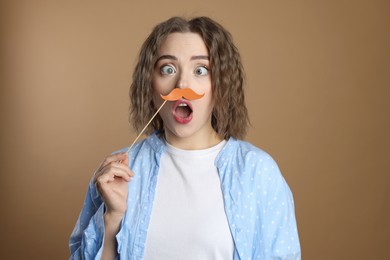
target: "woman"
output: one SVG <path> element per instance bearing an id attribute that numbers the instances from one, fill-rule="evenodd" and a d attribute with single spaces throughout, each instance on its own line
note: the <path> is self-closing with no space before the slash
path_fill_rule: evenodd
<path id="1" fill-rule="evenodd" d="M 199 98 L 192 100 L 184 96 L 175 101 L 169 101 L 164 104 L 159 114 L 145 130 L 150 136 L 136 144 L 127 154 L 126 149 L 106 157 L 96 172 L 90 184 L 83 209 L 70 239 L 71 259 L 256 259 L 300 259 L 300 247 L 296 225 L 292 195 L 276 164 L 268 154 L 246 142 L 238 140 L 244 137 L 248 123 L 248 116 L 244 101 L 243 82 L 244 73 L 239 54 L 229 33 L 219 24 L 207 17 L 200 17 L 190 20 L 174 17 L 156 26 L 142 47 L 130 90 L 131 108 L 131 120 L 139 133 L 164 101 L 161 97 L 167 95 L 174 89 L 191 89 Z"/>

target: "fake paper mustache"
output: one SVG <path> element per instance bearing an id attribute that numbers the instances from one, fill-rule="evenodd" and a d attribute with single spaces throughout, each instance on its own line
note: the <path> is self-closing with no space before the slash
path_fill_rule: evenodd
<path id="1" fill-rule="evenodd" d="M 174 88 L 169 94 L 165 96 L 160 94 L 163 99 L 165 100 L 160 106 L 152 117 L 142 130 L 135 139 L 129 148 L 128 148 L 127 152 L 128 154 L 135 143 L 136 143 L 139 138 L 143 133 L 148 126 L 159 112 L 168 100 L 169 101 L 175 101 L 184 98 L 188 100 L 193 100 L 202 98 L 204 96 L 204 92 L 203 94 L 198 94 L 191 89 L 189 88 L 180 89 L 178 88 Z"/>
<path id="2" fill-rule="evenodd" d="M 191 89 L 189 88 L 179 89 L 181 88 L 175 88 L 167 95 L 166 96 L 162 95 L 160 96 L 165 100 L 170 101 L 174 101 L 184 98 L 188 100 L 193 100 L 202 98 L 204 96 L 204 92 L 203 94 L 198 94 Z"/>

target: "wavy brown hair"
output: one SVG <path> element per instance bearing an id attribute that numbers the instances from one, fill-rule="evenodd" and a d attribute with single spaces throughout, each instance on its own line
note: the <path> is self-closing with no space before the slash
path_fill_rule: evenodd
<path id="1" fill-rule="evenodd" d="M 197 33 L 202 37 L 209 52 L 211 73 L 212 91 L 214 106 L 212 114 L 212 127 L 222 139 L 227 139 L 233 137 L 239 139 L 244 138 L 249 123 L 248 112 L 245 104 L 245 100 L 243 88 L 244 82 L 244 71 L 239 53 L 233 42 L 231 34 L 218 23 L 207 17 L 199 17 L 189 20 L 178 17 L 174 17 L 157 25 L 142 46 L 139 55 L 139 59 L 133 74 L 133 80 L 130 90 L 130 119 L 136 131 L 140 132 L 152 116 L 156 110 L 153 99 L 152 76 L 157 58 L 157 51 L 169 34 L 176 32 L 190 32 Z M 158 114 L 145 131 L 145 133 L 149 134 L 157 130 L 163 130 L 163 121 Z"/>

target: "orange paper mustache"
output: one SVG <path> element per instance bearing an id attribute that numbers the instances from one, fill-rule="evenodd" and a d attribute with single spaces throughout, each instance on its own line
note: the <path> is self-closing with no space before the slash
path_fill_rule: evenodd
<path id="1" fill-rule="evenodd" d="M 175 88 L 167 95 L 166 96 L 162 95 L 160 96 L 165 100 L 170 101 L 174 101 L 184 98 L 188 100 L 193 100 L 202 98 L 204 96 L 204 92 L 203 94 L 198 94 L 191 89 L 189 88 L 179 89 L 181 88 Z"/>

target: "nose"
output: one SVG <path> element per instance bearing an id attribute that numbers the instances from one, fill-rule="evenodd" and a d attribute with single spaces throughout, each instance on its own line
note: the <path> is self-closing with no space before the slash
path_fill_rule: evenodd
<path id="1" fill-rule="evenodd" d="M 176 88 L 182 88 L 180 89 L 187 88 L 188 88 L 188 80 L 186 74 L 185 76 L 182 70 L 178 76 L 178 78 L 176 84 Z"/>

